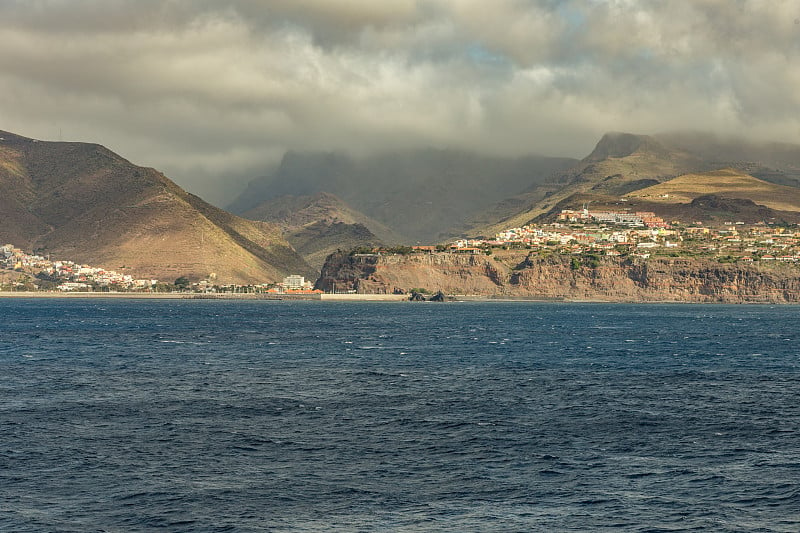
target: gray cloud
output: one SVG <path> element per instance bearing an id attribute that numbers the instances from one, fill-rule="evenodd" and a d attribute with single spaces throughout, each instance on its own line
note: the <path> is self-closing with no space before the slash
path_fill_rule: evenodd
<path id="1" fill-rule="evenodd" d="M 504 154 L 585 155 L 602 132 L 616 129 L 646 133 L 680 129 L 701 129 L 768 140 L 800 141 L 800 7 L 795 1 L 660 1 L 396 0 L 388 3 L 353 0 L 236 0 L 224 3 L 208 0 L 0 0 L 0 127 L 38 138 L 98 141 L 140 164 L 158 167 L 189 189 L 220 203 L 236 194 L 243 181 L 273 166 L 286 149 L 345 150 L 357 153 L 420 146 L 457 147 Z"/>

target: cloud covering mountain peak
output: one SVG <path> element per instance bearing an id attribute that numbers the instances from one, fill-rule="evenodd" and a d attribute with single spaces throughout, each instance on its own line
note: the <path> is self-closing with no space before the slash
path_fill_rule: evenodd
<path id="1" fill-rule="evenodd" d="M 789 1 L 588 2 L 440 0 L 361 2 L 354 0 L 236 0 L 228 2 L 131 0 L 5 1 L 0 6 L 0 84 L 3 127 L 35 137 L 102 142 L 129 157 L 163 169 L 185 186 L 216 199 L 279 160 L 286 150 L 342 150 L 365 153 L 423 146 L 449 147 L 514 156 L 532 152 L 580 157 L 589 152 L 599 136 L 607 130 L 651 132 L 690 129 L 739 134 L 757 139 L 800 142 L 800 23 L 800 7 Z"/>

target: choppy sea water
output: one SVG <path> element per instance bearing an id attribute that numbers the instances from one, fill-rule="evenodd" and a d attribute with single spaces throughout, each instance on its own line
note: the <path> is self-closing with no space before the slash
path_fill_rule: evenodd
<path id="1" fill-rule="evenodd" d="M 281 302 L 4 300 L 0 310 L 0 531 L 557 531 L 800 531 L 800 364 L 798 307 L 499 303 L 430 304 Z"/>

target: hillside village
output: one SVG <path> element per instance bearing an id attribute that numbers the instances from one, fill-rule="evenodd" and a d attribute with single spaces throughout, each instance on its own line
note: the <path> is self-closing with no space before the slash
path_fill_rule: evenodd
<path id="1" fill-rule="evenodd" d="M 155 279 L 135 279 L 131 276 L 102 268 L 78 264 L 72 261 L 64 260 L 53 261 L 42 256 L 25 252 L 11 244 L 0 246 L 0 268 L 21 273 L 14 280 L 8 283 L 8 289 L 30 289 L 34 284 L 34 277 L 38 285 L 64 292 L 98 289 L 131 291 L 152 290 L 160 283 Z"/>
<path id="2" fill-rule="evenodd" d="M 546 250 L 568 253 L 600 252 L 610 256 L 628 254 L 647 257 L 654 253 L 664 255 L 696 255 L 715 256 L 733 261 L 779 260 L 793 262 L 800 260 L 800 230 L 762 224 L 748 226 L 738 222 L 729 222 L 720 228 L 708 228 L 699 223 L 685 225 L 679 222 L 667 223 L 652 213 L 627 213 L 575 211 L 565 210 L 557 216 L 557 221 L 550 224 L 533 224 L 517 228 L 512 228 L 498 234 L 491 240 L 460 240 L 453 243 L 454 249 L 474 248 L 489 249 L 496 246 L 522 246 L 537 250 Z"/>
<path id="3" fill-rule="evenodd" d="M 511 248 L 515 247 L 550 253 L 578 254 L 589 253 L 611 256 L 627 255 L 644 258 L 652 255 L 717 257 L 722 262 L 782 261 L 795 263 L 800 261 L 800 228 L 779 226 L 762 223 L 749 225 L 735 221 L 726 222 L 720 227 L 708 227 L 699 222 L 686 224 L 678 221 L 668 223 L 651 212 L 592 212 L 584 210 L 562 210 L 552 223 L 532 224 L 508 229 L 497 234 L 491 239 L 459 239 L 449 245 L 446 250 L 458 253 L 491 253 L 492 248 L 501 247 Z M 418 246 L 418 252 L 431 251 Z"/>
<path id="4" fill-rule="evenodd" d="M 220 293 L 255 292 L 278 295 L 291 294 L 312 294 L 322 291 L 313 291 L 313 282 L 298 275 L 291 275 L 276 283 L 267 283 L 256 285 L 215 285 L 212 279 L 193 282 L 181 277 L 170 283 L 161 282 L 156 279 L 136 279 L 129 275 L 102 268 L 79 264 L 68 260 L 51 260 L 40 255 L 25 252 L 11 244 L 0 246 L 0 290 L 21 291 L 47 290 L 61 292 L 167 292 L 184 291 L 204 293 Z"/>

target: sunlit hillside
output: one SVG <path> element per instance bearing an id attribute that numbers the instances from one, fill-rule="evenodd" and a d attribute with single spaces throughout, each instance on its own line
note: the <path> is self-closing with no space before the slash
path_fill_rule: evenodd
<path id="1" fill-rule="evenodd" d="M 639 198 L 658 203 L 688 203 L 698 197 L 706 195 L 714 195 L 732 198 L 749 199 L 757 203 L 777 210 L 790 211 L 800 211 L 800 189 L 770 183 L 732 169 L 728 168 L 709 172 L 686 174 L 665 182 L 629 193 L 627 198 Z"/>

